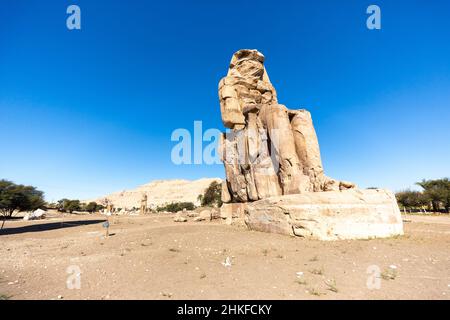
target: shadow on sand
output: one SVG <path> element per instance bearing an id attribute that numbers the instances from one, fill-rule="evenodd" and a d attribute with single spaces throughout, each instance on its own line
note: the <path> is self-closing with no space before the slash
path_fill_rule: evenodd
<path id="1" fill-rule="evenodd" d="M 44 223 L 18 227 L 8 228 L 6 223 L 4 230 L 0 230 L 0 235 L 7 235 L 24 233 L 31 232 L 40 232 L 68 228 L 87 225 L 102 223 L 108 220 L 84 220 L 80 221 L 70 221 L 64 222 Z"/>

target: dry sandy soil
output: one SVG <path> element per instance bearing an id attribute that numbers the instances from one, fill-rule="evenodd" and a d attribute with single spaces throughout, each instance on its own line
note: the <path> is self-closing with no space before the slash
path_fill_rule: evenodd
<path id="1" fill-rule="evenodd" d="M 111 217 L 110 237 L 104 238 L 103 216 L 73 216 L 64 218 L 56 217 L 34 222 L 8 221 L 5 230 L 0 233 L 0 294 L 11 299 L 385 299 L 450 299 L 450 217 L 407 217 L 412 221 L 405 223 L 405 236 L 380 240 L 324 242 L 249 231 L 240 227 L 223 225 L 220 221 L 175 223 L 171 215 L 150 215 L 141 217 Z M 66 272 L 81 270 L 80 279 L 81 289 L 68 289 L 66 281 L 77 276 Z M 379 288 L 368 289 L 367 281 L 375 286 L 378 280 L 380 284 Z M 228 256 L 232 266 L 222 265 Z M 377 278 L 375 272 L 378 267 L 381 273 Z"/>

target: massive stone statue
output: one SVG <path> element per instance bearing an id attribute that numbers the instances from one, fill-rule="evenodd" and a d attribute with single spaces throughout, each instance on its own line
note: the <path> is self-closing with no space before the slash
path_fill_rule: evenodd
<path id="1" fill-rule="evenodd" d="M 283 203 L 283 197 L 289 195 L 300 195 L 318 192 L 314 199 L 315 204 L 321 204 L 321 197 L 329 198 L 331 194 L 323 195 L 324 192 L 333 192 L 338 195 L 333 203 L 340 203 L 339 199 L 344 198 L 341 204 L 348 206 L 348 198 L 350 194 L 342 191 L 350 191 L 353 195 L 364 192 L 357 189 L 353 183 L 335 180 L 326 176 L 323 169 L 317 136 L 312 121 L 311 114 L 306 110 L 290 110 L 278 103 L 276 90 L 271 83 L 264 65 L 264 56 L 256 50 L 244 50 L 237 51 L 232 57 L 227 76 L 219 82 L 219 97 L 223 125 L 229 129 L 221 138 L 221 152 L 227 178 L 222 184 L 223 215 L 229 222 L 236 212 L 246 213 L 240 216 L 250 228 L 267 231 L 281 230 L 285 233 L 291 233 L 304 227 L 295 227 L 289 222 L 281 229 L 269 222 L 261 224 L 261 218 L 253 209 L 258 208 L 259 215 L 267 207 L 260 207 L 263 199 L 278 197 Z M 300 205 L 309 204 L 306 196 L 298 199 Z M 321 237 L 308 230 L 297 234 Z M 391 193 L 379 193 L 389 197 L 388 203 L 393 202 Z M 295 203 L 295 199 L 289 198 L 291 203 Z M 330 210 L 329 205 L 324 211 Z"/>
<path id="2" fill-rule="evenodd" d="M 317 138 L 313 125 L 310 113 L 305 110 L 288 110 L 285 106 L 278 103 L 275 89 L 271 83 L 263 64 L 264 56 L 256 50 L 241 50 L 234 54 L 229 68 L 228 75 L 220 81 L 219 92 L 222 118 L 224 125 L 233 131 L 223 136 L 224 158 L 228 189 L 231 197 L 224 196 L 228 199 L 243 202 L 258 200 L 272 196 L 322 191 L 335 191 L 355 187 L 349 182 L 339 182 L 324 175 Z M 225 194 L 227 190 L 224 186 Z"/>

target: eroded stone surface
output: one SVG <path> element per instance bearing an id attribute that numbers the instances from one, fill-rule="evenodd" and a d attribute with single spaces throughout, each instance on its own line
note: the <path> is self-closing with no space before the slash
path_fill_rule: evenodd
<path id="1" fill-rule="evenodd" d="M 321 192 L 315 192 L 285 196 L 273 197 L 247 204 L 245 212 L 245 222 L 250 229 L 254 230 L 314 238 L 322 240 L 365 239 L 376 237 L 387 237 L 403 234 L 403 225 L 401 215 L 394 194 L 389 191 L 381 189 L 373 190 L 364 190 L 352 189 L 343 191 Z"/>
<path id="2" fill-rule="evenodd" d="M 220 218 L 224 219 L 227 224 L 244 224 L 245 211 L 248 204 L 244 203 L 223 203 L 220 209 Z"/>

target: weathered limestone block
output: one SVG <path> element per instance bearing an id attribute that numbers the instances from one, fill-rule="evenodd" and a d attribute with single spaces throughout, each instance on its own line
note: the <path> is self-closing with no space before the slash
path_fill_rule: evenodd
<path id="1" fill-rule="evenodd" d="M 204 220 L 211 221 L 213 219 L 212 215 L 214 211 L 214 209 L 210 209 L 212 210 L 202 210 L 194 219 L 195 222 L 206 221 Z"/>
<path id="2" fill-rule="evenodd" d="M 183 217 L 179 211 L 178 214 L 177 212 L 174 218 L 174 222 L 187 222 L 187 218 L 184 217 L 184 215 Z"/>
<path id="3" fill-rule="evenodd" d="M 381 189 L 373 190 L 360 190 L 353 189 L 344 191 L 322 192 L 315 192 L 269 198 L 248 204 L 246 209 L 245 222 L 248 227 L 253 230 L 314 238 L 324 240 L 363 239 L 378 237 L 388 237 L 403 234 L 403 225 L 401 215 L 394 194 L 389 191 Z"/>
<path id="4" fill-rule="evenodd" d="M 248 139 L 248 131 L 249 130 L 245 129 L 240 131 L 236 131 L 236 136 L 234 139 L 237 144 L 237 149 L 239 160 L 239 165 L 240 171 L 245 179 L 246 189 L 247 196 L 249 201 L 258 200 L 258 196 L 255 184 L 253 171 L 252 166 L 250 161 Z"/>
<path id="5" fill-rule="evenodd" d="M 187 217 L 194 218 L 199 216 L 199 213 L 194 211 L 190 211 L 188 212 L 187 213 Z"/>
<path id="6" fill-rule="evenodd" d="M 210 212 L 211 214 L 211 220 L 220 219 L 221 219 L 220 209 L 218 208 L 212 208 Z"/>
<path id="7" fill-rule="evenodd" d="M 221 219 L 220 210 L 216 208 L 210 208 L 212 209 L 207 209 L 203 210 L 195 217 L 194 221 L 206 221 L 204 220 L 210 221 L 216 219 Z"/>
<path id="8" fill-rule="evenodd" d="M 221 200 L 224 204 L 225 203 L 231 202 L 231 196 L 229 192 L 228 185 L 227 181 L 225 180 L 226 181 L 222 181 L 221 186 L 222 187 L 221 194 Z"/>
<path id="9" fill-rule="evenodd" d="M 232 225 L 230 224 L 235 224 L 244 225 L 245 209 L 246 211 L 247 204 L 245 203 L 224 203 L 220 208 L 220 217 L 225 220 L 226 223 Z"/>
<path id="10" fill-rule="evenodd" d="M 221 101 L 221 111 L 223 124 L 228 128 L 234 128 L 235 125 L 245 125 L 245 119 L 242 113 L 240 105 L 238 99 L 234 98 L 226 98 Z"/>
<path id="11" fill-rule="evenodd" d="M 259 113 L 259 118 L 261 119 L 263 126 L 267 129 L 273 148 L 272 152 L 275 152 L 276 162 L 280 165 L 279 172 L 279 176 L 283 194 L 294 194 L 309 191 L 309 178 L 304 175 L 299 159 L 297 155 L 294 137 L 290 123 L 287 109 L 284 105 L 272 104 L 270 105 L 263 105 Z"/>
<path id="12" fill-rule="evenodd" d="M 232 98 L 233 98 L 237 99 L 238 97 L 237 93 L 234 87 L 229 85 L 224 85 L 219 91 L 219 92 L 221 99 Z"/>
<path id="13" fill-rule="evenodd" d="M 238 148 L 238 144 L 235 133 L 231 134 L 223 135 L 221 139 L 221 146 L 222 160 L 224 164 L 226 176 L 226 179 L 228 183 L 230 193 L 232 198 L 238 200 L 236 201 L 244 202 L 248 201 L 247 188 L 247 183 L 245 178 L 241 171 L 241 164 L 244 160 L 239 158 Z"/>
<path id="14" fill-rule="evenodd" d="M 211 210 L 202 210 L 199 215 L 199 217 L 206 219 L 211 220 Z"/>
<path id="15" fill-rule="evenodd" d="M 298 110 L 294 111 L 290 111 L 292 129 L 294 137 L 297 154 L 303 167 L 304 174 L 310 176 L 310 172 L 313 172 L 315 177 L 316 176 L 323 174 L 323 170 L 318 140 L 312 121 L 311 114 L 305 110 Z"/>
<path id="16" fill-rule="evenodd" d="M 258 193 L 256 187 L 254 173 L 250 165 L 244 172 L 244 174 L 247 184 L 247 192 L 248 198 L 250 201 L 254 201 L 259 200 Z"/>
<path id="17" fill-rule="evenodd" d="M 270 196 L 282 195 L 282 193 L 278 178 L 273 165 L 272 159 L 270 156 L 268 148 L 268 138 L 266 132 L 254 111 L 247 114 L 248 124 L 247 136 L 249 160 L 257 193 L 257 199 L 252 199 L 254 200 L 263 199 Z"/>
<path id="18" fill-rule="evenodd" d="M 257 117 L 256 113 L 252 112 L 248 112 L 247 117 L 247 145 L 249 161 L 250 164 L 254 164 L 256 161 L 260 150 L 261 144 L 260 133 L 257 121 Z"/>

